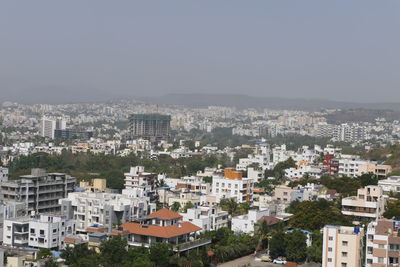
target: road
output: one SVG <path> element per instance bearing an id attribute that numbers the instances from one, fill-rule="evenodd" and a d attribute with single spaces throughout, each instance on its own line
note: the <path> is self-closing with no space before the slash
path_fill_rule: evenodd
<path id="1" fill-rule="evenodd" d="M 271 263 L 256 261 L 254 255 L 250 255 L 243 257 L 232 261 L 217 265 L 219 266 L 218 267 L 266 267 L 282 267 L 285 265 L 280 265 Z M 299 267 L 320 267 L 321 265 L 322 264 L 308 263 L 307 264 L 299 265 Z"/>

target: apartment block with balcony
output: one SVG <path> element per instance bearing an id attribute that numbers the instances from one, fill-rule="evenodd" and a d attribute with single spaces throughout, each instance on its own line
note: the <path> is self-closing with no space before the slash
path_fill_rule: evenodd
<path id="1" fill-rule="evenodd" d="M 357 267 L 362 266 L 363 248 L 364 230 L 358 227 L 336 226 L 327 225 L 323 229 L 323 240 L 322 263 L 322 267 Z"/>
<path id="2" fill-rule="evenodd" d="M 251 203 L 253 200 L 253 196 L 254 180 L 250 178 L 243 177 L 243 173 L 235 169 L 229 168 L 225 168 L 223 176 L 213 176 L 212 195 L 216 196 L 218 202 L 224 198 L 235 198 L 238 203 L 242 203 L 246 202 Z"/>
<path id="3" fill-rule="evenodd" d="M 400 176 L 391 176 L 386 179 L 380 180 L 379 179 L 378 184 L 383 190 L 384 194 L 389 195 L 391 192 L 397 194 L 395 193 L 400 193 Z"/>
<path id="4" fill-rule="evenodd" d="M 28 211 L 35 211 L 40 213 L 47 212 L 56 212 L 60 210 L 60 206 L 58 202 L 59 199 L 67 197 L 68 193 L 73 192 L 75 187 L 76 179 L 64 173 L 47 173 L 42 169 L 32 169 L 31 174 L 22 176 L 17 180 L 2 182 L 0 186 L 1 194 L 3 200 L 11 201 L 24 202 L 26 205 Z"/>
<path id="5" fill-rule="evenodd" d="M 147 196 L 151 196 L 154 194 L 156 185 L 157 177 L 158 175 L 155 173 L 151 173 L 145 172 L 144 168 L 145 167 L 141 166 L 130 167 L 130 171 L 131 172 L 123 174 L 125 175 L 125 185 L 124 183 L 125 189 L 141 188 L 139 189 L 141 189 L 149 195 Z"/>
<path id="6" fill-rule="evenodd" d="M 148 197 L 138 198 L 131 198 L 125 195 L 109 193 L 77 192 L 69 193 L 68 197 L 60 200 L 61 210 L 71 218 L 76 219 L 76 231 L 79 233 L 86 233 L 89 226 L 98 225 L 105 227 L 111 232 L 112 225 L 118 221 L 125 222 L 144 217 L 156 209 L 155 204 L 150 204 Z"/>
<path id="7" fill-rule="evenodd" d="M 206 207 L 200 206 L 188 209 L 186 213 L 179 213 L 182 215 L 183 221 L 188 221 L 203 229 L 200 231 L 212 231 L 217 230 L 223 227 L 228 227 L 228 212 L 224 211 L 218 206 Z"/>
<path id="8" fill-rule="evenodd" d="M 399 233 L 400 227 L 399 221 L 384 219 L 379 219 L 368 224 L 367 231 L 365 258 L 365 267 L 394 267 L 400 265 L 400 237 Z"/>
<path id="9" fill-rule="evenodd" d="M 383 213 L 385 209 L 386 201 L 386 196 L 384 196 L 382 188 L 379 186 L 366 186 L 368 187 L 358 189 L 357 196 L 353 196 L 347 197 L 342 199 L 342 214 L 356 217 L 356 219 L 360 219 L 364 218 L 371 219 L 376 219 L 380 217 Z"/>

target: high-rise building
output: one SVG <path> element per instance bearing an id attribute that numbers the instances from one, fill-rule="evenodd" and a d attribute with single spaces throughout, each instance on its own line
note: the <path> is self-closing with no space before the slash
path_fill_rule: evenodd
<path id="1" fill-rule="evenodd" d="M 323 240 L 322 263 L 322 267 L 357 267 L 362 266 L 363 245 L 364 231 L 361 227 L 334 226 L 328 225 L 323 228 Z"/>
<path id="2" fill-rule="evenodd" d="M 56 129 L 56 124 L 57 126 L 56 120 L 54 120 L 44 116 L 41 121 L 40 124 L 40 135 L 43 137 L 48 137 L 54 139 L 54 132 Z"/>
<path id="3" fill-rule="evenodd" d="M 142 138 L 154 141 L 167 138 L 170 133 L 170 126 L 171 116 L 167 115 L 155 114 L 132 114 L 129 119 L 129 130 L 131 139 L 135 139 Z"/>

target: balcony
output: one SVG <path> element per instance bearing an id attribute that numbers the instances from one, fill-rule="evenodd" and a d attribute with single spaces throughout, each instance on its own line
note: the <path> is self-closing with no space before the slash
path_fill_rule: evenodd
<path id="1" fill-rule="evenodd" d="M 205 239 L 199 239 L 192 241 L 187 242 L 176 245 L 173 248 L 173 250 L 178 252 L 186 251 L 192 249 L 210 244 L 211 244 L 211 239 L 203 238 Z"/>

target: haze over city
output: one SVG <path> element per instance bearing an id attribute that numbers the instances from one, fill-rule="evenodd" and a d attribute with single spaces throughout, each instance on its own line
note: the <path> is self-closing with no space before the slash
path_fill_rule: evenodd
<path id="1" fill-rule="evenodd" d="M 354 1 L 215 1 L 112 1 L 93 0 L 89 1 L 3 1 L 0 5 L 0 93 L 0 100 L 10 100 L 25 103 L 53 103 L 94 101 L 128 97 L 159 96 L 171 93 L 211 93 L 310 99 L 323 99 L 356 102 L 398 102 L 400 95 L 400 79 L 398 73 L 400 69 L 400 36 L 398 32 L 400 24 L 400 2 L 395 0 L 381 1 L 358 0 Z"/>

